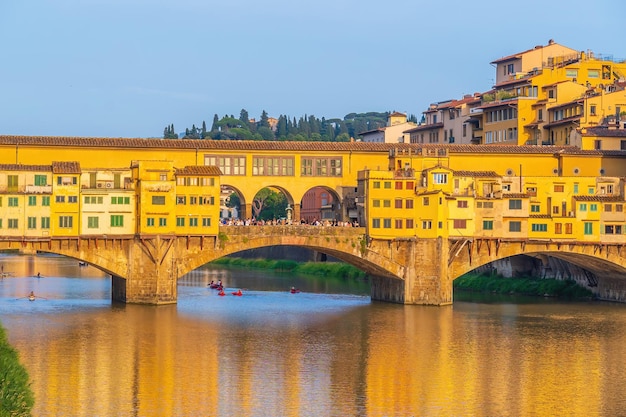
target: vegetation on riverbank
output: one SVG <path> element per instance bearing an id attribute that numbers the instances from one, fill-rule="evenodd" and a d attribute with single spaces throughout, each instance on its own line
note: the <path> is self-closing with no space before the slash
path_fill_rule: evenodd
<path id="1" fill-rule="evenodd" d="M 213 264 L 241 267 L 272 270 L 282 272 L 291 272 L 300 274 L 315 275 L 330 275 L 350 279 L 361 279 L 365 277 L 364 272 L 348 264 L 335 262 L 300 262 L 289 260 L 250 259 L 231 257 L 226 257 L 213 261 Z"/>
<path id="2" fill-rule="evenodd" d="M 34 404 L 34 396 L 30 387 L 28 375 L 24 367 L 20 364 L 17 351 L 9 345 L 4 329 L 0 325 L 0 416 L 13 416 L 18 417 L 31 415 L 31 411 Z"/>
<path id="3" fill-rule="evenodd" d="M 515 278 L 505 278 L 499 275 L 476 274 L 470 273 L 456 279 L 453 284 L 454 289 L 477 292 L 487 293 L 558 297 L 574 299 L 586 299 L 595 298 L 592 292 L 571 280 L 544 279 L 527 277 Z"/>

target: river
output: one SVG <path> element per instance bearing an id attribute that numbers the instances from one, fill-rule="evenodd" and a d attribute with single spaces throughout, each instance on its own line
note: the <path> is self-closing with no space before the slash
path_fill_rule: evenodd
<path id="1" fill-rule="evenodd" d="M 76 260 L 55 256 L 0 255 L 2 270 L 11 274 L 0 281 L 0 320 L 29 374 L 36 399 L 34 416 L 491 416 L 626 416 L 626 305 L 600 302 L 567 302 L 550 299 L 515 299 L 481 300 L 458 296 L 453 306 L 439 307 L 397 305 L 370 301 L 367 282 L 205 266 L 180 279 L 178 304 L 165 306 L 124 305 L 110 302 L 111 279 L 92 266 L 80 267 Z M 221 297 L 206 284 L 221 279 L 227 287 L 229 296 Z M 243 297 L 232 296 L 229 292 L 243 288 Z M 302 289 L 302 293 L 289 294 L 291 285 Z M 37 295 L 34 302 L 26 298 L 31 290 Z"/>

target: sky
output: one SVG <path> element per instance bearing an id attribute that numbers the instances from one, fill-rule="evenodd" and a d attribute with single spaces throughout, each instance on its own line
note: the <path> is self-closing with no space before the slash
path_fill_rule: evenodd
<path id="1" fill-rule="evenodd" d="M 214 115 L 239 117 L 242 108 L 257 120 L 264 110 L 270 116 L 343 118 L 348 113 L 399 111 L 419 117 L 431 104 L 491 89 L 496 73 L 490 61 L 554 41 L 571 48 L 626 59 L 625 2 L 621 0 L 570 0 L 566 2 L 526 0 L 520 3 L 489 0 L 468 1 L 396 0 L 390 2 L 367 0 L 219 0 L 0 0 L 0 135 L 107 137 L 162 137 L 165 126 L 173 124 L 177 133 L 205 121 L 210 129 Z"/>

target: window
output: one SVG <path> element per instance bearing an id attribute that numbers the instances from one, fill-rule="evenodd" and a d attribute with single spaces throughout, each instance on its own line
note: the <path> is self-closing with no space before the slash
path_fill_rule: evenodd
<path id="1" fill-rule="evenodd" d="M 18 227 L 18 219 L 8 219 L 8 228 L 11 229 L 17 229 Z"/>
<path id="2" fill-rule="evenodd" d="M 428 206 L 429 204 L 429 197 L 423 197 L 423 204 L 424 206 Z"/>
<path id="3" fill-rule="evenodd" d="M 584 235 L 592 235 L 593 233 L 593 224 L 590 222 L 585 222 L 584 225 Z"/>
<path id="4" fill-rule="evenodd" d="M 202 205 L 214 205 L 215 198 L 212 196 L 203 196 L 199 198 L 199 204 Z"/>
<path id="5" fill-rule="evenodd" d="M 152 218 L 147 218 L 146 226 L 151 227 L 155 225 L 155 221 L 154 220 L 156 219 Z"/>
<path id="6" fill-rule="evenodd" d="M 155 205 L 165 205 L 165 196 L 152 196 L 152 204 Z"/>
<path id="7" fill-rule="evenodd" d="M 193 227 L 197 227 L 198 225 L 198 219 L 197 217 L 193 217 L 189 219 L 189 226 Z"/>
<path id="8" fill-rule="evenodd" d="M 596 114 L 596 105 L 590 105 L 590 115 L 595 116 Z"/>
<path id="9" fill-rule="evenodd" d="M 402 200 L 403 199 L 395 199 L 395 208 L 397 209 L 401 209 L 403 207 Z"/>
<path id="10" fill-rule="evenodd" d="M 395 229 L 402 229 L 403 227 L 403 220 L 401 219 L 395 219 Z"/>
<path id="11" fill-rule="evenodd" d="M 36 217 L 28 217 L 27 220 L 27 225 L 28 229 L 36 229 L 36 225 L 37 221 Z"/>
<path id="12" fill-rule="evenodd" d="M 563 192 L 564 190 L 564 185 L 559 185 L 555 184 L 554 187 L 554 192 Z"/>
<path id="13" fill-rule="evenodd" d="M 65 201 L 65 196 L 59 195 L 57 195 L 55 199 L 57 203 L 64 203 Z"/>
<path id="14" fill-rule="evenodd" d="M 509 232 L 521 232 L 521 222 L 519 221 L 513 221 L 509 222 Z"/>
<path id="15" fill-rule="evenodd" d="M 579 206 L 579 211 L 584 212 L 588 211 L 587 210 L 587 204 L 585 203 L 581 203 Z"/>
<path id="16" fill-rule="evenodd" d="M 422 228 L 426 230 L 428 229 L 432 229 L 432 221 L 428 220 L 424 220 L 426 221 L 422 221 Z"/>
<path id="17" fill-rule="evenodd" d="M 253 159 L 252 175 L 257 176 L 294 176 L 294 157 L 270 157 L 254 156 Z M 302 175 L 312 175 L 313 160 L 308 159 L 306 165 L 302 164 Z"/>
<path id="18" fill-rule="evenodd" d="M 78 196 L 68 196 L 68 203 L 77 203 L 78 201 Z"/>
<path id="19" fill-rule="evenodd" d="M 87 218 L 87 227 L 92 229 L 94 228 L 98 228 L 99 226 L 99 217 L 93 216 L 91 216 Z"/>
<path id="20" fill-rule="evenodd" d="M 579 192 L 579 186 L 578 184 L 574 184 L 573 193 L 574 194 L 578 194 Z"/>
<path id="21" fill-rule="evenodd" d="M 8 175 L 7 178 L 8 191 L 10 192 L 14 191 L 17 191 L 18 187 L 18 176 L 16 175 Z"/>
<path id="22" fill-rule="evenodd" d="M 381 219 L 375 218 L 373 219 L 372 220 L 372 227 L 375 228 L 380 228 L 380 220 Z"/>
<path id="23" fill-rule="evenodd" d="M 540 205 L 536 204 L 532 204 L 531 207 L 531 212 L 534 213 L 539 213 L 540 211 Z"/>
<path id="24" fill-rule="evenodd" d="M 405 225 L 406 223 L 406 229 L 413 229 L 414 227 L 414 220 L 412 219 L 406 219 Z"/>
<path id="25" fill-rule="evenodd" d="M 414 208 L 414 204 L 413 199 L 406 199 L 405 202 L 405 208 L 408 209 L 412 209 Z"/>
<path id="26" fill-rule="evenodd" d="M 246 167 L 246 158 L 242 156 L 227 156 L 205 155 L 205 165 L 215 166 L 219 167 L 223 175 L 245 175 Z"/>
<path id="27" fill-rule="evenodd" d="M 466 229 L 466 222 L 468 222 L 464 219 L 454 219 L 453 222 L 453 227 L 456 229 Z"/>
<path id="28" fill-rule="evenodd" d="M 50 229 L 50 217 L 41 217 L 41 229 Z"/>
<path id="29" fill-rule="evenodd" d="M 405 189 L 409 190 L 413 190 L 414 188 L 414 182 L 412 181 L 407 181 L 406 183 L 406 187 Z"/>
<path id="30" fill-rule="evenodd" d="M 159 225 L 160 227 L 164 227 L 167 226 L 167 218 L 159 218 Z"/>
<path id="31" fill-rule="evenodd" d="M 166 173 L 162 173 L 158 175 L 160 176 L 159 177 L 160 181 L 167 181 L 167 175 Z"/>
<path id="32" fill-rule="evenodd" d="M 553 206 L 552 209 L 552 214 L 557 214 L 558 216 L 559 210 L 559 206 Z"/>
<path id="33" fill-rule="evenodd" d="M 390 200 L 383 200 L 383 207 L 385 208 L 389 208 L 391 207 L 390 202 Z"/>
<path id="34" fill-rule="evenodd" d="M 372 201 L 373 207 L 377 207 L 376 208 L 380 207 L 380 200 L 376 199 Z"/>
<path id="35" fill-rule="evenodd" d="M 111 197 L 111 204 L 113 205 L 117 205 L 126 204 L 126 205 L 130 204 L 130 197 L 124 197 L 121 196 L 117 197 Z"/>
<path id="36" fill-rule="evenodd" d="M 373 184 L 373 188 L 376 189 L 380 189 L 380 181 L 374 181 Z"/>
<path id="37" fill-rule="evenodd" d="M 176 196 L 176 204 L 179 205 L 185 205 L 186 203 L 186 196 Z"/>
<path id="38" fill-rule="evenodd" d="M 483 230 L 493 230 L 493 220 L 483 220 Z"/>
<path id="39" fill-rule="evenodd" d="M 210 227 L 211 225 L 211 218 L 207 217 L 203 217 L 205 218 L 202 218 L 202 226 L 205 227 Z"/>
<path id="40" fill-rule="evenodd" d="M 616 204 L 615 209 L 616 212 L 623 212 L 623 204 Z"/>
<path id="41" fill-rule="evenodd" d="M 522 206 L 522 201 L 518 199 L 510 199 L 509 202 L 509 209 L 512 210 L 521 210 Z"/>
<path id="42" fill-rule="evenodd" d="M 342 176 L 342 157 L 332 157 L 318 158 L 302 157 L 301 162 L 301 176 Z M 269 176 L 273 174 L 265 174 Z"/>
<path id="43" fill-rule="evenodd" d="M 396 181 L 395 184 L 395 189 L 398 190 L 402 190 L 403 188 L 403 183 L 400 181 Z"/>
<path id="44" fill-rule="evenodd" d="M 572 223 L 566 223 L 565 226 L 565 233 L 568 234 L 572 234 L 573 232 L 573 230 Z"/>
<path id="45" fill-rule="evenodd" d="M 598 208 L 598 204 L 594 203 L 593 203 L 591 204 L 590 205 L 590 212 L 597 212 Z"/>
<path id="46" fill-rule="evenodd" d="M 532 224 L 531 226 L 531 230 L 534 232 L 547 232 L 547 224 Z"/>
<path id="47" fill-rule="evenodd" d="M 389 181 L 385 181 L 383 184 L 383 188 L 386 189 L 391 189 L 391 182 Z"/>
<path id="48" fill-rule="evenodd" d="M 604 232 L 606 234 L 622 234 L 622 225 L 605 225 Z"/>
<path id="49" fill-rule="evenodd" d="M 176 220 L 176 226 L 179 227 L 184 227 L 185 223 L 185 218 L 183 217 L 177 217 Z"/>
<path id="50" fill-rule="evenodd" d="M 28 205 L 31 206 L 36 206 L 36 196 L 28 196 Z"/>
<path id="51" fill-rule="evenodd" d="M 8 206 L 11 207 L 17 207 L 18 205 L 18 198 L 16 197 L 9 197 L 8 200 Z"/>
<path id="52" fill-rule="evenodd" d="M 468 201 L 466 200 L 458 200 L 457 203 L 457 208 L 467 208 L 468 206 Z"/>
<path id="53" fill-rule="evenodd" d="M 446 173 L 433 173 L 433 183 L 436 184 L 447 184 L 447 180 L 448 174 Z"/>
<path id="54" fill-rule="evenodd" d="M 387 228 L 387 229 L 391 228 L 391 219 L 389 218 L 385 218 L 387 219 L 383 219 L 383 228 Z"/>
<path id="55" fill-rule="evenodd" d="M 45 175 L 35 175 L 34 178 L 34 185 L 39 186 L 46 186 L 47 184 L 47 176 Z"/>
<path id="56" fill-rule="evenodd" d="M 562 224 L 560 223 L 555 223 L 555 234 L 562 234 Z"/>
<path id="57" fill-rule="evenodd" d="M 598 70 L 590 69 L 589 68 L 587 72 L 588 78 L 599 78 L 600 76 L 600 71 Z"/>
<path id="58" fill-rule="evenodd" d="M 73 226 L 73 217 L 71 216 L 59 216 L 59 227 L 62 228 L 72 228 Z"/>
<path id="59" fill-rule="evenodd" d="M 588 187 L 588 194 L 591 195 L 595 194 L 595 188 L 593 187 Z"/>

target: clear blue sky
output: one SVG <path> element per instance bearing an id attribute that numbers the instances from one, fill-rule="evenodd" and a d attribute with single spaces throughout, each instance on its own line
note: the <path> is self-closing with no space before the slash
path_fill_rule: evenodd
<path id="1" fill-rule="evenodd" d="M 210 128 L 214 114 L 238 116 L 243 107 L 252 118 L 258 118 L 263 110 L 276 117 L 282 114 L 298 118 L 304 115 L 340 119 L 350 112 L 401 111 L 420 117 L 428 104 L 490 89 L 495 75 L 490 61 L 546 43 L 550 39 L 569 47 L 626 59 L 625 2 L 618 0 L 570 0 L 566 2 L 528 0 L 521 2 L 448 0 L 444 1 L 398 0 L 389 2 L 368 0 L 264 0 L 1 0 L 0 5 L 0 134 L 106 137 L 162 137 L 164 127 L 173 122 L 177 132 L 206 121 Z"/>

